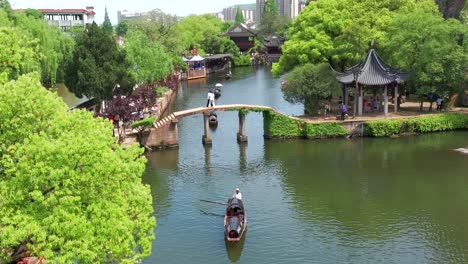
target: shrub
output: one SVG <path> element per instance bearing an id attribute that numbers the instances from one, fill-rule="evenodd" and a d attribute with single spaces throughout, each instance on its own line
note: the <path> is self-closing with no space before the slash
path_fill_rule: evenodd
<path id="1" fill-rule="evenodd" d="M 242 66 L 250 66 L 251 64 L 251 60 L 249 55 L 240 55 L 242 56 L 237 56 L 233 58 L 234 65 L 237 67 Z"/>
<path id="2" fill-rule="evenodd" d="M 168 90 L 169 92 L 169 88 L 165 87 L 159 87 L 159 86 L 155 88 L 156 96 L 158 97 L 162 97 Z"/>
<path id="3" fill-rule="evenodd" d="M 146 118 L 135 122 L 131 124 L 131 128 L 135 128 L 141 126 L 146 128 L 147 127 L 151 127 L 155 121 L 156 117 L 152 116 L 153 117 Z"/>

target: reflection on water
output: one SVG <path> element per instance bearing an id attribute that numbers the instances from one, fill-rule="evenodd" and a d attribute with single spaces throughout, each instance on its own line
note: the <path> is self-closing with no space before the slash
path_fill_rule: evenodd
<path id="1" fill-rule="evenodd" d="M 202 144 L 203 120 L 202 115 L 183 118 L 179 122 L 180 149 L 150 153 L 144 182 L 151 186 L 157 220 L 156 239 L 153 243 L 153 254 L 143 263 L 393 263 L 468 263 L 468 157 L 452 150 L 466 145 L 467 131 L 431 134 L 397 139 L 303 140 L 264 141 L 262 114 L 248 113 L 246 120 L 248 144 L 237 144 L 238 117 L 236 112 L 219 112 L 218 116 L 223 120 L 212 134 L 213 145 L 207 148 Z M 301 114 L 302 107 L 285 102 L 279 90 L 279 81 L 268 77 L 268 71 L 233 72 L 234 78 L 223 84 L 222 103 L 242 103 L 265 104 L 292 114 Z M 224 237 L 223 222 L 224 206 L 200 201 L 201 199 L 223 202 L 231 195 L 236 187 L 240 187 L 249 219 L 249 229 L 244 238 L 243 244 L 227 245 Z M 205 102 L 207 88 L 182 87 L 184 96 L 177 99 L 173 107 L 179 110 L 196 107 Z M 215 78 L 207 80 L 207 86 L 223 80 Z M 244 79 L 235 79 L 242 74 Z"/>
<path id="2" fill-rule="evenodd" d="M 225 243 L 227 255 L 231 263 L 235 263 L 239 261 L 241 257 L 245 242 L 247 234 L 247 229 L 240 241 L 236 242 L 231 242 L 226 239 L 225 238 Z"/>
<path id="3" fill-rule="evenodd" d="M 72 107 L 80 104 L 87 101 L 88 99 L 87 97 L 79 98 L 78 98 L 71 92 L 68 89 L 63 83 L 59 83 L 61 84 L 57 84 L 57 87 L 53 89 L 55 89 L 59 97 L 61 97 L 63 100 L 67 105 L 70 109 Z"/>

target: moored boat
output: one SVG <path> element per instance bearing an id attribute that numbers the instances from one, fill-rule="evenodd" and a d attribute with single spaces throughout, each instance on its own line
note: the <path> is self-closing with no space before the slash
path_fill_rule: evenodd
<path id="1" fill-rule="evenodd" d="M 215 98 L 219 98 L 221 95 L 221 90 L 218 88 L 216 88 L 214 92 L 214 94 Z"/>
<path id="2" fill-rule="evenodd" d="M 215 112 L 210 112 L 209 115 L 208 119 L 209 123 L 209 125 L 216 125 L 218 124 L 217 115 Z"/>
<path id="3" fill-rule="evenodd" d="M 242 200 L 233 197 L 228 200 L 227 205 L 226 212 L 224 220 L 224 230 L 227 241 L 239 241 L 242 237 L 246 229 L 247 225 L 247 216 Z"/>

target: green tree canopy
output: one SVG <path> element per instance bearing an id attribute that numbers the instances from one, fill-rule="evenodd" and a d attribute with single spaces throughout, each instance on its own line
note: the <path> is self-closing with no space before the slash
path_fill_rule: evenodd
<path id="1" fill-rule="evenodd" d="M 315 65 L 311 64 L 306 64 L 296 68 L 286 75 L 284 83 L 282 88 L 284 97 L 288 102 L 297 103 L 303 103 L 304 105 L 305 113 L 309 115 L 318 115 L 319 103 L 320 100 L 330 96 L 335 93 L 339 92 L 340 85 L 335 78 L 328 65 L 326 64 Z"/>
<path id="2" fill-rule="evenodd" d="M 437 14 L 432 15 L 422 12 L 411 12 L 396 16 L 390 24 L 388 30 L 380 42 L 384 49 L 383 49 L 388 58 L 387 62 L 406 70 L 411 73 L 409 84 L 416 93 L 423 94 L 429 92 L 434 92 L 441 96 L 447 96 L 460 92 L 466 79 L 466 74 L 468 62 L 468 46 L 466 40 L 468 33 L 468 28 L 457 20 L 453 19 L 444 20 L 441 15 Z"/>
<path id="3" fill-rule="evenodd" d="M 67 65 L 65 83 L 72 92 L 79 97 L 86 96 L 90 98 L 94 97 L 99 101 L 112 99 L 113 94 L 118 93 L 124 95 L 129 95 L 133 89 L 134 81 L 130 73 L 130 68 L 132 65 L 128 62 L 125 51 L 120 49 L 111 36 L 104 32 L 105 31 L 94 23 L 88 27 L 86 32 L 77 35 L 75 48 L 72 62 Z"/>
<path id="4" fill-rule="evenodd" d="M 37 40 L 29 38 L 26 34 L 19 29 L 14 27 L 0 27 L 0 84 L 5 83 L 11 80 L 17 79 L 20 75 L 34 71 L 40 71 L 40 63 L 39 63 L 41 56 L 38 51 L 39 49 L 39 44 Z M 1 10 L 0 11 L 0 17 L 1 15 Z"/>
<path id="5" fill-rule="evenodd" d="M 63 83 L 64 77 L 65 64 L 71 60 L 74 45 L 74 40 L 66 36 L 56 27 L 49 26 L 42 18 L 39 18 L 35 15 L 28 15 L 28 13 L 17 13 L 15 16 L 15 22 L 16 26 L 28 34 L 29 38 L 39 41 L 38 42 L 39 61 L 41 65 L 41 81 L 44 86 L 49 87 L 54 86 L 58 81 Z"/>
<path id="6" fill-rule="evenodd" d="M 281 34 L 280 32 L 285 22 L 283 18 L 279 14 L 277 5 L 276 0 L 266 0 L 265 2 L 264 9 L 262 10 L 260 23 L 259 26 L 259 36 L 261 37 L 266 36 L 270 34 L 275 32 Z"/>
<path id="7" fill-rule="evenodd" d="M 127 36 L 125 44 L 125 49 L 127 50 L 128 58 L 133 65 L 130 69 L 139 83 L 152 82 L 163 79 L 173 72 L 173 63 L 172 58 L 169 53 L 167 53 L 162 45 L 157 42 L 151 42 L 144 33 L 139 31 L 131 31 Z"/>
<path id="8" fill-rule="evenodd" d="M 0 240 L 0 263 L 18 262 L 20 256 L 44 256 L 49 263 L 133 263 L 151 254 L 151 243 L 154 238 L 155 219 L 152 215 L 152 200 L 149 187 L 141 184 L 141 176 L 145 167 L 145 159 L 142 155 L 142 149 L 133 146 L 125 149 L 115 143 L 115 139 L 112 135 L 112 124 L 107 120 L 92 117 L 92 113 L 84 111 L 68 112 L 66 106 L 57 95 L 46 90 L 41 86 L 37 75 L 22 75 L 19 79 L 0 86 L 0 129 L 1 133 L 0 164 Z"/>
<path id="9" fill-rule="evenodd" d="M 106 6 L 105 9 L 105 14 L 104 21 L 102 25 L 102 27 L 107 34 L 112 35 L 113 35 L 114 31 L 113 27 L 108 15 L 107 8 Z"/>
<path id="10" fill-rule="evenodd" d="M 125 36 L 128 30 L 128 22 L 127 20 L 123 20 L 117 25 L 116 30 L 116 34 L 120 36 Z"/>
<path id="11" fill-rule="evenodd" d="M 237 7 L 235 18 L 235 22 L 238 23 L 243 23 L 245 22 L 244 19 L 243 15 L 239 7 Z"/>
<path id="12" fill-rule="evenodd" d="M 433 0 L 389 0 L 385 1 L 363 0 L 321 0 L 310 2 L 307 6 L 293 22 L 289 32 L 289 38 L 282 47 L 283 54 L 279 62 L 273 66 L 273 71 L 276 75 L 290 70 L 295 66 L 310 63 L 315 64 L 329 62 L 337 69 L 342 70 L 356 63 L 363 58 L 368 49 L 372 39 L 379 39 L 386 31 L 390 22 L 398 14 L 418 10 L 429 15 L 439 13 Z"/>

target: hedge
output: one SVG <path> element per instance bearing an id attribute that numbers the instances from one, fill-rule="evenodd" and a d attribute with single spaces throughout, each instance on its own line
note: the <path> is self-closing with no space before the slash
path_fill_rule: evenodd
<path id="1" fill-rule="evenodd" d="M 154 116 L 140 120 L 137 121 L 131 124 L 131 128 L 135 128 L 139 126 L 142 126 L 151 127 L 155 121 L 156 117 Z"/>
<path id="2" fill-rule="evenodd" d="M 468 129 L 468 115 L 464 114 L 450 113 L 445 114 L 430 115 L 404 119 L 368 121 L 365 125 L 365 135 L 377 137 L 387 136 L 404 133 L 425 133 L 461 129 Z"/>

